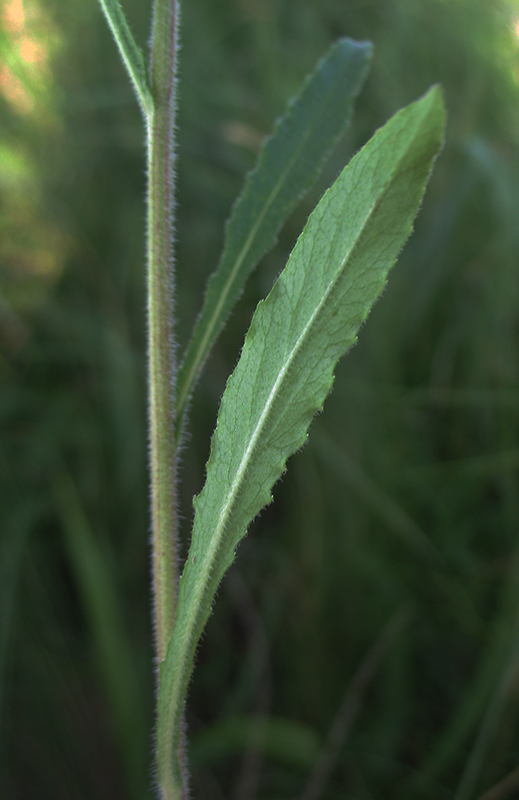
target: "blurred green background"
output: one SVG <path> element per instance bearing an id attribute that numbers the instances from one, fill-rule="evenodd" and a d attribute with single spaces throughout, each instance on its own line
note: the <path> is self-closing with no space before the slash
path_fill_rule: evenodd
<path id="1" fill-rule="evenodd" d="M 375 60 L 351 126 L 314 189 L 288 223 L 276 248 L 259 267 L 205 370 L 192 407 L 181 488 L 183 548 L 189 536 L 192 494 L 200 490 L 219 399 L 257 301 L 267 293 L 314 203 L 351 155 L 393 112 L 441 81 L 449 112 L 448 141 L 436 169 L 412 238 L 354 350 L 338 368 L 335 388 L 302 453 L 294 457 L 270 507 L 255 521 L 221 590 L 199 652 L 187 710 L 194 797 L 200 800 L 318 800 L 519 798 L 519 1 L 507 0 L 184 0 L 178 142 L 177 343 L 184 346 L 221 247 L 224 221 L 262 140 L 308 71 L 338 35 L 374 41 Z M 148 501 L 145 390 L 144 151 L 140 114 L 96 0 L 3 0 L 0 13 L 0 791 L 3 800 L 139 800 L 150 796 L 154 679 L 149 604 Z M 141 46 L 148 42 L 150 2 L 123 1 Z"/>

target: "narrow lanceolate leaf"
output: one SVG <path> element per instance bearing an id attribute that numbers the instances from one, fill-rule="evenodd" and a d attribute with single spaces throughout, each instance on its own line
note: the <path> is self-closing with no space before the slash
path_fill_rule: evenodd
<path id="1" fill-rule="evenodd" d="M 266 300 L 258 304 L 237 367 L 226 385 L 212 442 L 205 486 L 195 501 L 195 518 L 190 551 L 180 583 L 176 623 L 161 670 L 158 731 L 159 762 L 175 753 L 182 708 L 191 672 L 196 646 L 209 615 L 217 586 L 234 558 L 235 549 L 252 519 L 271 501 L 271 488 L 283 472 L 288 457 L 305 443 L 309 425 L 331 389 L 337 360 L 355 344 L 358 330 L 385 286 L 387 276 L 411 230 L 435 156 L 441 147 L 444 125 L 444 112 L 441 91 L 434 87 L 425 97 L 395 115 L 352 160 L 312 213 L 283 271 Z"/>
<path id="2" fill-rule="evenodd" d="M 142 52 L 136 43 L 121 6 L 118 0 L 99 0 L 100 4 L 119 49 L 120 53 L 136 92 L 140 105 L 145 117 L 149 116 L 153 108 L 153 102 L 146 75 L 145 62 Z"/>
<path id="3" fill-rule="evenodd" d="M 255 169 L 247 177 L 243 191 L 236 203 L 227 225 L 224 249 L 218 268 L 209 281 L 204 305 L 178 374 L 177 385 L 177 421 L 181 421 L 192 390 L 205 360 L 252 271 L 262 257 L 275 243 L 279 230 L 303 194 L 312 185 L 332 147 L 343 132 L 350 118 L 354 99 L 358 94 L 367 73 L 372 53 L 372 46 L 368 43 L 358 43 L 348 39 L 338 41 L 305 82 L 299 95 L 291 103 L 286 114 L 277 124 L 273 134 L 264 144 Z"/>

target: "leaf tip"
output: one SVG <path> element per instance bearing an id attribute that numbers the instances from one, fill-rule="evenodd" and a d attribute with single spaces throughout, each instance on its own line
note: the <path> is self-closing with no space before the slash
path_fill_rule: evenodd
<path id="1" fill-rule="evenodd" d="M 367 60 L 371 59 L 373 55 L 374 49 L 373 43 L 369 40 L 359 41 L 351 39 L 348 37 L 342 37 L 337 40 L 336 47 L 347 50 L 351 53 L 358 53 L 359 57 L 363 57 Z"/>
<path id="2" fill-rule="evenodd" d="M 436 118 L 439 128 L 444 131 L 446 119 L 446 109 L 443 89 L 440 84 L 434 84 L 418 102 L 422 103 L 426 106 L 429 113 Z"/>

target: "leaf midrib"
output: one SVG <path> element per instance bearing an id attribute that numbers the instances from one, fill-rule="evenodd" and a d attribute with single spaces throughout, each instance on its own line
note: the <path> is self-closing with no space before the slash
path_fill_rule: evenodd
<path id="1" fill-rule="evenodd" d="M 202 555 L 201 563 L 196 574 L 184 574 L 184 578 L 192 584 L 192 589 L 186 588 L 189 597 L 184 597 L 184 609 L 187 598 L 189 607 L 182 626 L 182 633 L 174 648 L 177 658 L 177 670 L 178 680 L 173 680 L 174 692 L 167 697 L 174 715 L 180 713 L 182 691 L 186 690 L 190 674 L 189 665 L 196 647 L 196 631 L 205 624 L 203 599 L 211 590 L 211 583 L 220 582 L 222 566 L 212 575 L 218 554 L 222 562 L 222 540 L 229 522 L 229 518 L 236 502 L 258 441 L 265 427 L 284 378 L 304 345 L 309 332 L 329 300 L 334 288 L 344 276 L 345 267 L 361 244 L 367 228 L 372 220 L 377 209 L 388 195 L 405 162 L 416 145 L 416 139 L 427 118 L 427 114 L 423 114 L 417 119 L 412 120 L 412 127 L 404 146 L 391 166 L 390 171 L 375 195 L 346 251 L 336 267 L 325 291 L 321 293 L 321 299 L 312 312 L 277 375 L 253 431 L 249 434 L 247 445 L 239 466 L 217 518 L 216 528 L 210 538 L 208 549 Z M 188 563 L 194 546 L 200 546 L 201 533 L 197 533 L 197 521 L 206 514 L 207 500 L 205 505 L 197 508 L 195 516 L 195 525 Z M 241 533 L 234 537 L 229 537 L 229 543 L 233 549 L 242 537 Z M 293 453 L 292 449 L 285 447 L 286 459 Z M 388 269 L 380 271 L 380 277 L 384 277 L 392 264 L 388 264 Z M 269 477 L 269 491 L 276 480 Z M 338 233 L 337 227 L 332 242 L 337 239 Z M 211 468 L 211 457 L 208 467 L 208 479 Z M 358 275 L 359 279 L 366 271 L 367 267 Z M 345 199 L 342 209 L 349 200 Z M 368 308 L 362 313 L 367 316 Z M 311 252 L 316 245 L 314 240 Z M 214 484 L 214 473 L 211 477 Z M 349 195 L 351 201 L 351 185 Z"/>
<path id="2" fill-rule="evenodd" d="M 200 606 L 221 544 L 221 540 L 250 462 L 250 455 L 254 450 L 266 423 L 276 397 L 278 388 L 301 349 L 308 334 L 343 274 L 346 262 L 350 259 L 371 218 L 374 211 L 384 197 L 393 179 L 394 170 L 390 179 L 379 197 L 373 202 L 354 242 L 343 258 L 341 265 L 336 271 L 326 290 L 293 347 L 274 383 L 248 444 L 228 494 L 226 502 L 218 517 L 219 521 L 211 538 L 210 545 L 203 563 L 207 568 L 203 570 L 203 579 L 197 584 L 203 588 L 195 594 L 195 603 L 197 610 L 194 619 L 198 616 Z M 188 638 L 191 639 L 191 631 Z"/>
<path id="3" fill-rule="evenodd" d="M 222 536 L 228 523 L 229 516 L 241 488 L 242 482 L 250 462 L 250 455 L 253 451 L 267 420 L 280 384 L 301 348 L 307 335 L 343 274 L 346 263 L 350 260 L 376 210 L 382 202 L 392 184 L 401 164 L 414 144 L 417 130 L 424 121 L 416 121 L 413 133 L 398 159 L 394 164 L 383 188 L 373 201 L 369 208 L 354 240 L 345 254 L 340 265 L 336 270 L 326 289 L 289 354 L 273 385 L 266 403 L 248 443 L 243 457 L 233 480 L 225 502 L 218 516 L 218 521 L 203 562 L 204 566 L 198 582 L 200 590 L 195 592 L 194 600 L 197 611 L 192 618 L 194 622 L 198 617 L 200 607 L 221 543 Z M 190 630 L 189 639 L 193 636 Z"/>

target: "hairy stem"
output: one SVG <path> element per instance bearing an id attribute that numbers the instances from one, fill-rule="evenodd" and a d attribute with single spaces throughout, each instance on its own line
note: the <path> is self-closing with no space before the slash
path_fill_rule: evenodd
<path id="1" fill-rule="evenodd" d="M 172 248 L 174 217 L 174 149 L 175 69 L 177 6 L 175 0 L 155 0 L 152 39 L 151 85 L 154 103 L 148 126 L 148 337 L 152 520 L 153 566 L 156 648 L 159 663 L 163 660 L 167 643 L 171 634 L 174 620 L 177 588 L 176 526 L 176 502 L 175 487 L 176 457 L 174 441 L 174 394 L 175 366 L 173 336 L 173 283 Z"/>
<path id="2" fill-rule="evenodd" d="M 164 659 L 167 645 L 172 633 L 175 616 L 178 586 L 178 569 L 176 507 L 176 459 L 174 414 L 175 406 L 175 373 L 173 297 L 174 291 L 173 280 L 174 182 L 176 82 L 176 62 L 179 10 L 178 0 L 154 0 L 151 51 L 151 91 L 153 99 L 153 109 L 148 121 L 148 260 L 149 390 L 151 470 L 154 617 L 158 666 Z M 178 748 L 173 752 L 172 731 L 167 731 L 165 736 L 159 736 L 157 743 L 157 780 L 161 800 L 180 800 L 186 796 L 188 779 L 185 764 L 184 736 L 177 736 Z M 159 668 L 159 695 L 161 689 Z"/>

